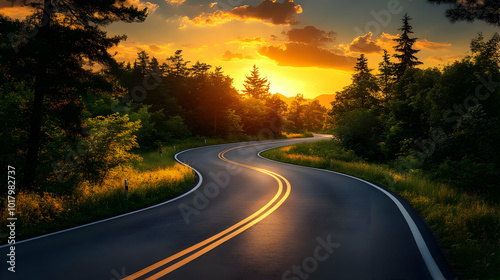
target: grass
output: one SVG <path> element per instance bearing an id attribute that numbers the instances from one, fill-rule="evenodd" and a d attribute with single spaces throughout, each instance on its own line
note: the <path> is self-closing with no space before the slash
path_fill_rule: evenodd
<path id="1" fill-rule="evenodd" d="M 383 186 L 397 193 L 411 204 L 424 218 L 430 227 L 437 235 L 441 246 L 455 271 L 466 279 L 500 279 L 500 206 L 483 197 L 474 194 L 470 194 L 450 185 L 430 180 L 427 176 L 418 170 L 411 170 L 405 173 L 397 172 L 386 165 L 365 162 L 351 151 L 344 151 L 336 141 L 321 141 L 312 143 L 304 143 L 268 151 L 262 154 L 268 158 L 284 162 L 313 167 L 332 170 L 358 177 Z"/>
<path id="2" fill-rule="evenodd" d="M 309 137 L 313 137 L 313 134 L 310 132 L 304 132 L 298 133 L 290 132 L 286 132 L 283 134 L 286 138 L 290 139 L 291 138 L 300 138 Z"/>
<path id="3" fill-rule="evenodd" d="M 196 147 L 242 141 L 262 140 L 255 137 L 246 136 L 228 140 L 196 138 L 170 144 L 164 146 L 162 156 L 155 150 L 144 149 L 135 151 L 142 157 L 141 161 L 132 161 L 129 167 L 125 166 L 114 169 L 106 178 L 101 186 L 92 185 L 87 182 L 83 182 L 75 188 L 71 195 L 63 194 L 57 191 L 21 192 L 16 194 L 16 240 L 19 240 L 60 230 L 139 209 L 159 203 L 182 193 L 192 186 L 195 180 L 194 172 L 189 168 L 177 163 L 174 159 L 174 154 L 180 151 Z M 6 196 L 1 196 L 0 201 L 0 237 L 7 228 L 7 221 Z M 124 179 L 128 179 L 129 185 L 129 197 L 125 198 Z M 6 240 L 2 238 L 0 244 L 6 244 Z M 41 188 L 46 190 L 51 188 Z"/>
<path id="4" fill-rule="evenodd" d="M 142 171 L 132 167 L 122 167 L 114 169 L 104 181 L 101 186 L 92 185 L 85 181 L 76 188 L 72 195 L 59 195 L 47 192 L 21 192 L 16 194 L 16 234 L 17 240 L 23 239 L 67 228 L 142 208 L 164 201 L 183 192 L 195 182 L 194 172 L 189 168 L 177 163 L 171 165 L 148 170 L 145 167 Z M 1 212 L 0 223 L 2 230 L 6 228 L 7 214 L 5 210 Z M 129 186 L 129 198 L 125 197 L 124 178 L 128 178 Z M 144 158 L 148 161 L 153 161 L 153 155 L 145 154 Z"/>

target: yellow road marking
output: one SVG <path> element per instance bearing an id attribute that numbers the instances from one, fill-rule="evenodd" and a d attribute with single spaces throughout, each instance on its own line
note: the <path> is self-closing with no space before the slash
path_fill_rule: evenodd
<path id="1" fill-rule="evenodd" d="M 277 180 L 279 185 L 278 191 L 274 197 L 264 206 L 255 213 L 234 225 L 219 233 L 180 252 L 139 271 L 123 279 L 128 280 L 136 279 L 157 269 L 162 266 L 167 264 L 208 244 L 206 247 L 178 262 L 173 264 L 148 278 L 148 280 L 157 279 L 165 275 L 186 264 L 204 254 L 237 235 L 259 222 L 276 210 L 288 197 L 291 191 L 291 186 L 288 180 L 276 173 L 263 169 L 239 163 L 229 160 L 224 157 L 225 153 L 235 149 L 259 145 L 261 143 L 236 147 L 223 151 L 218 154 L 219 158 L 227 162 L 255 170 L 261 172 L 270 176 Z M 283 184 L 280 178 L 286 183 L 286 190 L 284 196 L 272 207 L 268 209 L 281 195 L 283 191 Z M 254 218 L 265 211 L 259 218 Z"/>

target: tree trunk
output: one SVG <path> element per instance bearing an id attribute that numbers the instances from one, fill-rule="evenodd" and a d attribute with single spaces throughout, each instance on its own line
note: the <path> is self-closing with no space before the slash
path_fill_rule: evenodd
<path id="1" fill-rule="evenodd" d="M 48 60 L 47 45 L 47 35 L 51 20 L 52 6 L 50 0 L 45 0 L 44 3 L 43 17 L 39 25 L 38 36 L 37 40 L 41 41 L 37 55 L 37 69 L 35 81 L 36 85 L 35 86 L 33 108 L 29 133 L 29 137 L 27 142 L 28 148 L 27 152 L 22 185 L 22 188 L 26 190 L 32 188 L 35 182 L 36 173 L 38 162 L 38 156 L 40 145 L 44 98 L 47 90 L 47 64 Z"/>

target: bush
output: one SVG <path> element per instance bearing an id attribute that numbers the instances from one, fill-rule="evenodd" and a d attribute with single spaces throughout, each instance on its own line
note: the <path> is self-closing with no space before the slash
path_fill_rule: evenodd
<path id="1" fill-rule="evenodd" d="M 465 190 L 487 193 L 494 195 L 498 198 L 499 192 L 497 183 L 500 179 L 498 172 L 493 163 L 483 163 L 478 160 L 468 156 L 459 161 L 447 160 L 442 163 L 434 174 L 434 178 L 442 180 L 448 180 L 453 185 Z"/>
<path id="2" fill-rule="evenodd" d="M 111 169 L 123 164 L 127 163 L 134 159 L 139 159 L 140 157 L 129 152 L 133 148 L 138 147 L 136 136 L 132 134 L 140 128 L 140 121 L 130 122 L 128 115 L 121 117 L 118 112 L 107 117 L 100 116 L 95 118 L 87 119 L 86 124 L 89 136 L 81 141 L 87 149 L 86 153 L 81 155 L 79 159 L 80 163 L 76 168 L 77 171 L 84 179 L 94 183 L 102 183 L 107 174 Z"/>
<path id="3" fill-rule="evenodd" d="M 348 149 L 354 150 L 359 155 L 371 159 L 379 159 L 381 154 L 378 147 L 379 139 L 383 128 L 379 120 L 373 111 L 364 109 L 357 109 L 343 114 L 338 121 L 338 125 L 334 130 L 334 132 L 341 141 L 343 146 Z"/>

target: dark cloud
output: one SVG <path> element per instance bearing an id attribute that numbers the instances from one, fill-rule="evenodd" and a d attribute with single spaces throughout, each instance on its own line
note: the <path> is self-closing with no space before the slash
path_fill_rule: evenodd
<path id="1" fill-rule="evenodd" d="M 239 53 L 232 53 L 232 52 L 228 50 L 222 55 L 221 59 L 224 61 L 238 60 L 247 59 L 251 59 L 251 57 L 249 56 L 244 56 L 243 54 Z"/>
<path id="2" fill-rule="evenodd" d="M 24 5 L 19 1 L 9 2 L 5 0 L 1 0 L 3 1 L 0 1 L 0 8 L 11 7 L 19 7 Z"/>
<path id="3" fill-rule="evenodd" d="M 289 25 L 297 23 L 297 14 L 303 13 L 300 5 L 296 5 L 292 0 L 285 0 L 281 3 L 273 0 L 265 0 L 256 6 L 252 6 L 246 5 L 234 8 L 232 10 L 224 12 L 222 11 L 217 11 L 213 13 L 203 13 L 190 20 L 189 20 L 192 24 L 200 26 L 213 26 L 234 20 L 259 20 L 269 22 L 274 25 Z"/>
<path id="4" fill-rule="evenodd" d="M 302 9 L 300 5 L 296 5 L 292 0 L 286 0 L 282 3 L 277 2 L 272 0 L 265 0 L 256 6 L 252 6 L 244 5 L 246 6 L 237 7 L 230 11 L 233 15 L 239 16 L 243 18 L 249 18 L 267 20 L 271 21 L 274 25 L 287 25 L 296 23 L 296 15 L 302 13 Z"/>
<path id="5" fill-rule="evenodd" d="M 303 28 L 293 28 L 289 30 L 286 34 L 289 40 L 293 42 L 303 43 L 318 46 L 323 46 L 328 43 L 333 42 L 336 35 L 336 33 L 332 31 L 328 32 L 319 29 L 313 26 L 307 26 Z"/>
<path id="6" fill-rule="evenodd" d="M 347 46 L 347 50 L 351 52 L 364 53 L 368 54 L 369 53 L 380 53 L 384 50 L 383 49 L 377 42 L 372 40 L 372 33 L 370 32 L 363 36 L 360 36 L 356 38 L 348 45 Z"/>
<path id="7" fill-rule="evenodd" d="M 326 68 L 350 71 L 354 67 L 356 59 L 353 57 L 345 56 L 313 45 L 293 42 L 285 44 L 283 47 L 277 46 L 269 46 L 259 49 L 259 54 L 267 57 L 277 62 L 279 66 L 308 67 L 313 67 Z"/>

